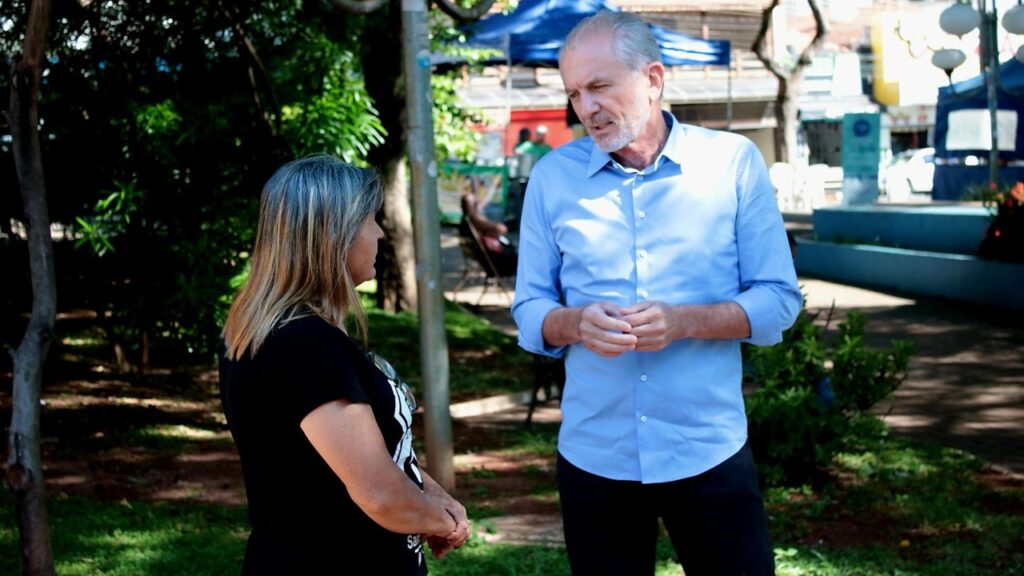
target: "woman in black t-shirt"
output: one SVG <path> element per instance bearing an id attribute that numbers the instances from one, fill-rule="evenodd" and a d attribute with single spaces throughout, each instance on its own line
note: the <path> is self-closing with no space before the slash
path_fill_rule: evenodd
<path id="1" fill-rule="evenodd" d="M 382 231 L 373 218 L 383 202 L 379 182 L 372 171 L 354 168 L 326 155 L 294 161 L 280 168 L 264 187 L 256 242 L 248 280 L 232 305 L 225 327 L 226 353 L 220 365 L 222 404 L 241 459 L 252 528 L 245 554 L 242 574 L 365 574 L 404 575 L 425 574 L 423 538 L 437 558 L 462 545 L 470 534 L 465 509 L 420 469 L 413 451 L 410 427 L 416 400 L 388 363 L 364 351 L 347 333 L 344 320 L 351 315 L 365 335 L 365 319 L 354 287 L 374 276 L 374 261 Z"/>

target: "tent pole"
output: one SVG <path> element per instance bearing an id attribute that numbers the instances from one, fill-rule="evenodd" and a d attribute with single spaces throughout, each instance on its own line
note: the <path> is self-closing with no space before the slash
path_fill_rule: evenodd
<path id="1" fill-rule="evenodd" d="M 507 67 L 506 72 L 506 109 L 507 113 L 506 132 L 506 137 L 507 141 L 512 141 L 511 127 L 512 113 L 512 82 L 511 78 L 512 70 L 511 47 L 511 34 L 506 34 L 505 39 L 506 63 Z"/>
<path id="2" fill-rule="evenodd" d="M 998 100 L 997 89 L 1000 79 L 1000 67 L 998 57 L 997 15 L 996 0 L 991 1 L 991 11 L 986 10 L 986 1 L 981 0 L 980 5 L 982 17 L 981 30 L 982 60 L 982 72 L 985 82 L 987 92 L 986 96 L 991 126 L 989 160 L 989 174 L 990 186 L 996 189 L 999 185 L 998 111 Z"/>
<path id="3" fill-rule="evenodd" d="M 726 123 L 726 130 L 731 131 L 733 112 L 732 74 L 731 67 L 732 60 L 731 45 L 730 46 L 730 52 L 729 63 L 726 68 L 727 76 L 727 90 Z"/>

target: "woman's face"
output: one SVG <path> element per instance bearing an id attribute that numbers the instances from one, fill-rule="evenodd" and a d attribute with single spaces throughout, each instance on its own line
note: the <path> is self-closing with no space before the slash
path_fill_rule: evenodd
<path id="1" fill-rule="evenodd" d="M 375 274 L 374 264 L 378 248 L 378 240 L 384 236 L 383 231 L 376 222 L 373 213 L 362 222 L 355 240 L 348 253 L 347 260 L 348 271 L 355 285 L 358 285 L 373 278 Z"/>

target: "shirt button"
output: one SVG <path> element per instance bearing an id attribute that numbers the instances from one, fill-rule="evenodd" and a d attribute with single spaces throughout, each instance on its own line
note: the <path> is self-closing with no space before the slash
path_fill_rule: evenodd
<path id="1" fill-rule="evenodd" d="M 647 417 L 645 416 L 641 416 L 640 419 L 641 422 L 646 423 L 647 419 Z"/>
<path id="2" fill-rule="evenodd" d="M 638 291 L 638 296 L 642 299 L 646 298 L 648 296 L 648 292 L 645 290 L 642 290 Z"/>
<path id="3" fill-rule="evenodd" d="M 638 253 L 638 257 L 641 259 L 646 259 L 647 253 L 645 250 L 639 250 Z"/>
<path id="4" fill-rule="evenodd" d="M 638 215 L 640 219 L 644 219 L 646 216 L 646 212 L 641 210 L 642 211 L 639 211 Z"/>
<path id="5" fill-rule="evenodd" d="M 640 377 L 640 380 L 643 381 L 647 381 L 647 376 L 646 374 L 642 374 Z"/>

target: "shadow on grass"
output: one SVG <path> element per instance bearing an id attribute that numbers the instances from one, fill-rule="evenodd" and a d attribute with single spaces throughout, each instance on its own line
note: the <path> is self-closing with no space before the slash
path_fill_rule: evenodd
<path id="1" fill-rule="evenodd" d="M 197 576 L 219 576 L 239 573 L 248 528 L 244 508 L 214 506 L 189 503 L 111 503 L 73 497 L 49 499 L 48 506 L 57 574 L 71 576 L 103 574 L 107 576 L 177 576 L 185 574 Z M 0 495 L 0 574 L 20 574 L 20 561 L 17 531 L 13 524 L 13 499 L 6 489 Z"/>

